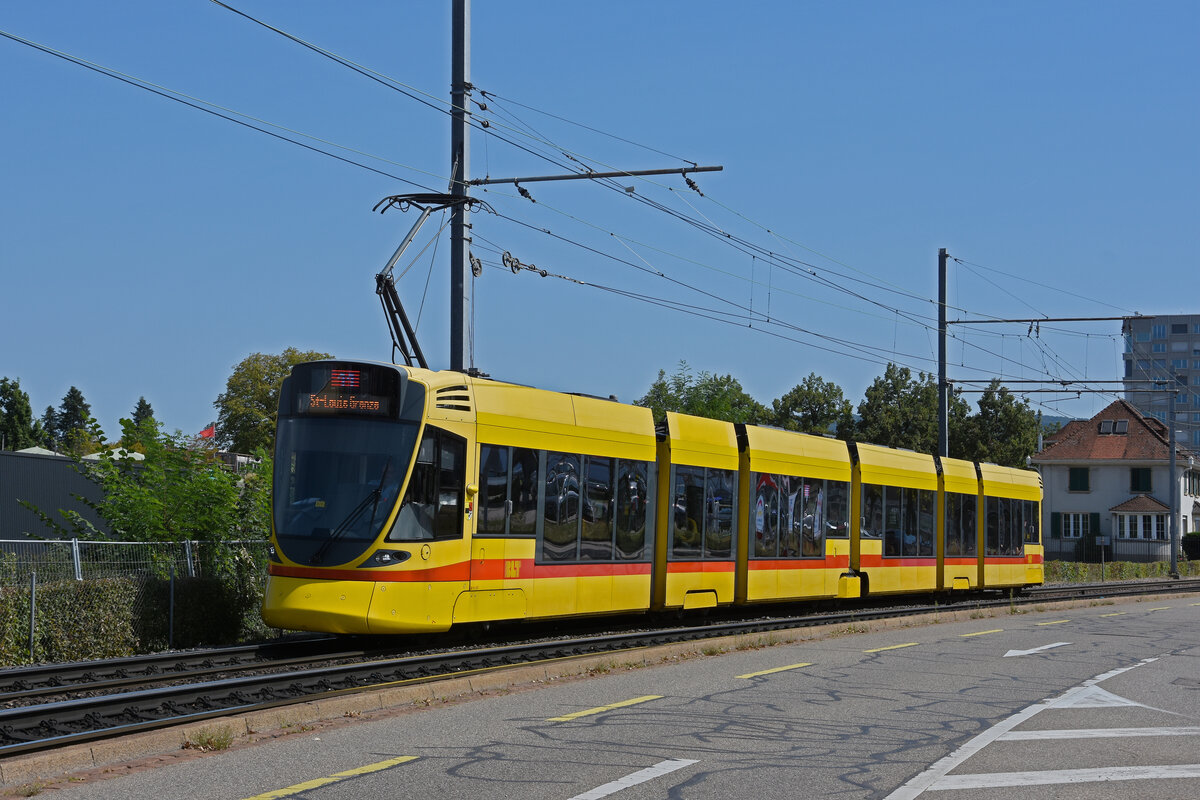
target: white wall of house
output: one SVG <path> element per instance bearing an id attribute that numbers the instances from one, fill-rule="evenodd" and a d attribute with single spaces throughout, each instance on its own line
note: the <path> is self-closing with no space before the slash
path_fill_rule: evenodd
<path id="1" fill-rule="evenodd" d="M 1100 515 L 1100 529 L 1091 534 L 1114 535 L 1112 508 L 1138 494 L 1145 493 L 1166 505 L 1170 504 L 1169 477 L 1169 465 L 1158 462 L 1136 462 L 1122 460 L 1113 462 L 1089 461 L 1072 464 L 1059 462 L 1037 465 L 1043 481 L 1043 531 L 1046 536 L 1050 530 L 1050 513 L 1095 513 Z M 1184 461 L 1177 469 L 1181 516 L 1179 531 L 1184 532 L 1200 528 L 1198 521 L 1192 518 L 1192 505 L 1200 498 L 1188 492 L 1187 465 Z M 1149 492 L 1135 492 L 1131 490 L 1131 468 L 1151 468 L 1151 486 Z M 1089 491 L 1069 491 L 1070 467 L 1085 467 L 1089 469 Z"/>

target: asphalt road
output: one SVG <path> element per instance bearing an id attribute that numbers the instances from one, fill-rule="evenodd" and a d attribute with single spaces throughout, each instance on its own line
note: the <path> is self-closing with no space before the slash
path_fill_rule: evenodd
<path id="1" fill-rule="evenodd" d="M 530 687 L 483 698 L 305 730 L 222 752 L 153 761 L 91 773 L 85 781 L 60 780 L 44 790 L 57 799 L 302 797 L 314 800 L 421 797 L 525 799 L 766 798 L 1069 798 L 1200 797 L 1200 669 L 1200 601 L 1173 597 L 1038 611 L 861 633 L 849 628 L 832 638 L 743 650 Z"/>

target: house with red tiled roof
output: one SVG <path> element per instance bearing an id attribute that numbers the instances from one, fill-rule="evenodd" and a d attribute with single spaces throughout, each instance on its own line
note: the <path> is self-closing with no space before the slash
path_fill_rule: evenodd
<path id="1" fill-rule="evenodd" d="M 1047 558 L 1076 559 L 1098 557 L 1102 545 L 1109 560 L 1170 560 L 1169 526 L 1171 481 L 1175 481 L 1180 502 L 1179 534 L 1200 528 L 1200 472 L 1195 453 L 1176 444 L 1176 472 L 1171 477 L 1168 427 L 1154 418 L 1147 418 L 1125 400 L 1116 401 L 1088 421 L 1075 421 L 1061 429 L 1030 461 L 1041 473 L 1044 491 L 1043 522 Z"/>

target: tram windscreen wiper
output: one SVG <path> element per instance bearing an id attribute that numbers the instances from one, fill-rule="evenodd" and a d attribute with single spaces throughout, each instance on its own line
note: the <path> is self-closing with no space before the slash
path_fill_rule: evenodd
<path id="1" fill-rule="evenodd" d="M 335 541 L 354 525 L 366 510 L 369 503 L 372 507 L 371 516 L 367 527 L 369 532 L 373 526 L 382 492 L 382 488 L 390 466 L 391 458 L 389 457 L 382 472 L 379 484 L 368 493 L 338 524 L 329 534 L 328 538 L 320 545 L 310 558 L 310 563 L 315 565 L 321 563 L 324 555 Z"/>

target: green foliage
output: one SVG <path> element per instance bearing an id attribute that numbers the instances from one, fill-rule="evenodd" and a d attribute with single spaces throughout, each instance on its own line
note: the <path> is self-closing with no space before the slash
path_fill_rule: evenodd
<path id="1" fill-rule="evenodd" d="M 853 438 L 858 441 L 934 454 L 938 447 L 938 388 L 934 376 L 921 372 L 915 378 L 908 368 L 889 363 L 883 376 L 878 377 L 866 390 L 864 399 L 858 406 L 859 418 L 853 429 Z M 968 407 L 957 393 L 952 393 L 949 402 L 950 455 L 958 455 L 967 449 L 964 440 Z"/>
<path id="2" fill-rule="evenodd" d="M 110 658 L 130 655 L 136 651 L 137 641 L 133 625 L 133 606 L 137 597 L 138 581 L 121 578 L 111 578 L 87 581 L 57 580 L 38 584 L 36 591 L 37 610 L 34 640 L 34 661 L 39 662 L 59 662 L 93 658 Z M 29 643 L 30 590 L 28 585 L 0 585 L 0 665 L 8 666 L 30 662 Z"/>
<path id="3" fill-rule="evenodd" d="M 90 415 L 90 406 L 79 389 L 72 385 L 64 396 L 60 407 L 56 410 L 48 408 L 43 419 L 53 449 L 71 455 L 80 456 L 94 451 L 103 440 L 103 433 L 95 424 Z"/>
<path id="4" fill-rule="evenodd" d="M 139 427 L 145 422 L 154 418 L 154 412 L 152 406 L 143 396 L 140 396 L 131 416 L 131 419 L 135 427 Z"/>
<path id="5" fill-rule="evenodd" d="M 964 450 L 958 457 L 1023 469 L 1026 457 L 1036 452 L 1040 417 L 1023 399 L 1019 401 L 997 380 L 993 380 L 978 401 L 978 412 L 966 420 L 967 431 Z"/>
<path id="6" fill-rule="evenodd" d="M 216 439 L 220 445 L 230 451 L 249 454 L 260 450 L 272 452 L 280 387 L 294 365 L 308 361 L 332 358 L 329 354 L 312 351 L 301 351 L 290 347 L 277 355 L 253 353 L 236 365 L 227 381 L 226 389 L 213 404 L 218 412 Z"/>
<path id="7" fill-rule="evenodd" d="M 0 437 L 6 450 L 18 450 L 40 445 L 44 437 L 40 423 L 34 420 L 29 396 L 20 387 L 20 380 L 5 377 L 0 379 Z"/>
<path id="8" fill-rule="evenodd" d="M 802 382 L 773 402 L 768 424 L 787 430 L 819 435 L 837 431 L 848 432 L 853 426 L 852 405 L 844 396 L 841 388 L 834 383 L 824 381 L 814 373 L 810 373 Z"/>
<path id="9" fill-rule="evenodd" d="M 651 409 L 656 420 L 664 418 L 668 411 L 728 421 L 755 424 L 767 422 L 769 411 L 745 392 L 738 381 L 730 375 L 719 376 L 704 371 L 694 376 L 686 362 L 681 361 L 676 372 L 668 378 L 664 370 L 660 370 L 658 377 L 649 390 L 636 404 Z"/>
<path id="10" fill-rule="evenodd" d="M 1049 584 L 1070 583 L 1095 583 L 1103 581 L 1145 579 L 1167 577 L 1170 572 L 1170 563 L 1166 561 L 1144 562 L 1110 562 L 1106 564 L 1065 561 L 1046 561 L 1044 567 L 1045 582 Z M 1178 562 L 1178 573 L 1185 577 L 1200 576 L 1200 562 L 1182 560 Z"/>

